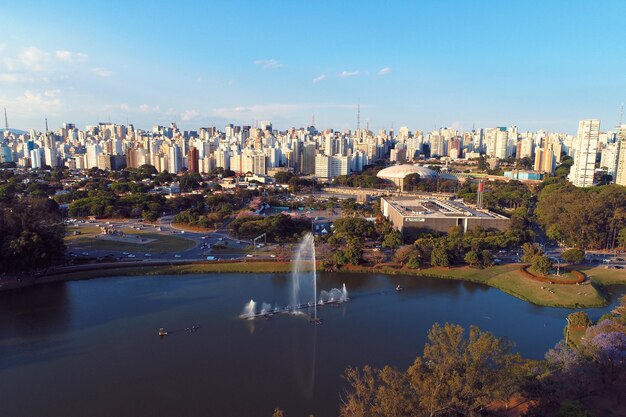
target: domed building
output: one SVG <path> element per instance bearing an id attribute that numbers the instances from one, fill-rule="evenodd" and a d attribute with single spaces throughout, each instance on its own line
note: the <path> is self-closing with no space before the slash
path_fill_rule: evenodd
<path id="1" fill-rule="evenodd" d="M 404 191 L 404 178 L 411 174 L 418 174 L 421 179 L 435 179 L 439 177 L 447 179 L 452 179 L 456 180 L 456 177 L 448 174 L 440 174 L 424 166 L 404 164 L 405 165 L 396 165 L 385 168 L 378 172 L 376 176 L 379 178 L 391 181 L 398 187 L 400 191 Z"/>

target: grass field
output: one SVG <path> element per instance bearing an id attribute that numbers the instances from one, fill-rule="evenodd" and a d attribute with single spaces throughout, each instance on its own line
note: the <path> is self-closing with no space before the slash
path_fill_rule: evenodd
<path id="1" fill-rule="evenodd" d="M 291 272 L 291 264 L 288 262 L 271 262 L 212 262 L 181 265 L 149 266 L 142 266 L 112 267 L 104 269 L 99 269 L 87 271 L 71 272 L 63 274 L 63 279 L 72 280 L 78 280 L 104 277 L 117 276 L 158 275 L 170 275 L 204 273 L 287 273 Z"/>
<path id="2" fill-rule="evenodd" d="M 593 268 L 581 269 L 592 281 L 603 285 L 607 285 L 626 284 L 626 270 L 622 269 L 609 269 L 602 266 L 598 266 Z"/>
<path id="3" fill-rule="evenodd" d="M 141 235 L 141 237 L 149 239 L 154 239 L 154 241 L 144 244 L 128 242 L 123 242 L 94 238 L 99 232 L 99 228 L 95 227 L 83 227 L 79 228 L 69 228 L 70 234 L 66 237 L 66 241 L 69 246 L 74 248 L 98 250 L 125 251 L 131 252 L 172 253 L 185 251 L 191 249 L 195 246 L 195 242 L 191 240 L 169 235 L 129 229 L 123 232 L 128 235 Z M 81 235 L 72 235 L 73 229 L 77 229 L 81 231 Z"/>

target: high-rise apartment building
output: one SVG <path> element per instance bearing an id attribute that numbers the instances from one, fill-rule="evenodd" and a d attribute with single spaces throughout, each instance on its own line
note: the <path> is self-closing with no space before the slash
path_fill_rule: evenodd
<path id="1" fill-rule="evenodd" d="M 626 187 L 626 124 L 622 124 L 618 129 L 617 139 L 618 149 L 618 155 L 617 170 L 615 179 L 615 183 Z"/>
<path id="2" fill-rule="evenodd" d="M 188 157 L 188 171 L 192 173 L 198 173 L 200 172 L 199 165 L 199 152 L 197 148 L 193 146 L 189 148 Z"/>
<path id="3" fill-rule="evenodd" d="M 595 166 L 600 127 L 600 120 L 594 119 L 580 120 L 577 135 L 572 145 L 572 154 L 574 161 L 568 178 L 575 187 L 589 187 L 593 185 L 594 180 Z"/>

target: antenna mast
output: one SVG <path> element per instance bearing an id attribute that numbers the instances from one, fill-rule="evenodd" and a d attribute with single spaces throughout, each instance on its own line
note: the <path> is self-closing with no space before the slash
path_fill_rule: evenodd
<path id="1" fill-rule="evenodd" d="M 48 124 L 47 117 L 45 117 L 45 129 L 47 134 L 49 130 L 48 128 Z"/>
<path id="2" fill-rule="evenodd" d="M 7 115 L 6 106 L 4 109 L 5 128 L 5 132 L 6 130 L 8 133 L 9 127 Z"/>

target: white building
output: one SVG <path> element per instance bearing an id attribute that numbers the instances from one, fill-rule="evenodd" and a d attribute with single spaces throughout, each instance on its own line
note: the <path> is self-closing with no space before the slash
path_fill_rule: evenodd
<path id="1" fill-rule="evenodd" d="M 594 119 L 580 120 L 577 136 L 572 144 L 572 154 L 574 161 L 568 178 L 574 186 L 581 187 L 589 187 L 593 185 L 600 126 L 600 120 Z"/>

